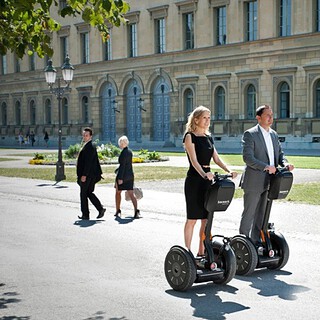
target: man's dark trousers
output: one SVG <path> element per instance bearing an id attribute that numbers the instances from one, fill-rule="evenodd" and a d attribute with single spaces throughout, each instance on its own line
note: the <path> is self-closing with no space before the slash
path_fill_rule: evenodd
<path id="1" fill-rule="evenodd" d="M 83 217 L 89 218 L 89 212 L 88 197 L 99 213 L 103 208 L 102 205 L 100 201 L 93 192 L 94 192 L 95 185 L 96 183 L 95 179 L 91 177 L 87 177 L 85 182 L 83 182 L 79 181 L 80 189 L 81 209 L 81 210 Z"/>

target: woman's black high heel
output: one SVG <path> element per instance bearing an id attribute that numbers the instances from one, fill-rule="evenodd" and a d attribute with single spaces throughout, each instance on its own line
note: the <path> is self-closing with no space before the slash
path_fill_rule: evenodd
<path id="1" fill-rule="evenodd" d="M 121 211 L 119 208 L 119 211 L 118 209 L 114 215 L 116 217 L 121 217 Z"/>
<path id="2" fill-rule="evenodd" d="M 137 209 L 136 211 L 135 209 L 134 219 L 138 219 L 141 218 L 140 212 L 141 211 Z"/>

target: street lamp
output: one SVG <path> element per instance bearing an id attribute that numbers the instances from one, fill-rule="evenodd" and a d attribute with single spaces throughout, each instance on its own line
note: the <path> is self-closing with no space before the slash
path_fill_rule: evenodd
<path id="1" fill-rule="evenodd" d="M 61 67 L 62 75 L 65 82 L 65 86 L 61 86 L 60 77 L 58 77 L 58 82 L 57 87 L 52 86 L 55 84 L 57 72 L 55 68 L 53 67 L 51 58 L 48 62 L 48 64 L 44 71 L 45 73 L 46 81 L 50 89 L 51 93 L 55 94 L 58 100 L 58 119 L 59 123 L 58 136 L 58 160 L 56 163 L 56 174 L 55 179 L 57 183 L 60 181 L 65 180 L 66 178 L 64 170 L 64 163 L 62 160 L 62 143 L 61 138 L 62 134 L 61 121 L 61 102 L 63 95 L 66 91 L 70 91 L 69 86 L 73 78 L 73 74 L 74 68 L 70 63 L 70 59 L 68 55 L 67 55 L 64 63 Z"/>
<path id="2" fill-rule="evenodd" d="M 139 109 L 144 111 L 145 113 L 146 111 L 146 109 L 144 107 L 144 98 L 143 100 L 140 96 L 140 99 L 138 101 L 138 107 Z"/>
<path id="3" fill-rule="evenodd" d="M 120 113 L 120 110 L 116 107 L 118 107 L 118 101 L 114 100 L 112 102 L 113 105 L 112 110 L 115 112 Z"/>

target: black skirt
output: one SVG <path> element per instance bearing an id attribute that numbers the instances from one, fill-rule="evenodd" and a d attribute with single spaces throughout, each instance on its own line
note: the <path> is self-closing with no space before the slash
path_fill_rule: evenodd
<path id="1" fill-rule="evenodd" d="M 185 185 L 184 187 L 186 203 L 187 219 L 207 219 L 208 213 L 204 207 L 205 197 L 206 192 L 211 182 L 202 178 L 203 177 L 199 176 L 187 176 L 185 181 Z"/>
<path id="2" fill-rule="evenodd" d="M 123 181 L 123 183 L 119 185 L 118 182 L 117 178 L 116 181 L 116 182 L 118 190 L 133 190 L 134 180 L 129 180 Z"/>

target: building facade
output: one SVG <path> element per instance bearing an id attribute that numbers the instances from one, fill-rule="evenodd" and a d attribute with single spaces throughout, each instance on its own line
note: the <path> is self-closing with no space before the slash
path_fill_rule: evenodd
<path id="1" fill-rule="evenodd" d="M 82 129 L 86 126 L 92 126 L 96 137 L 102 142 L 116 143 L 118 137 L 124 134 L 128 136 L 131 146 L 141 148 L 181 147 L 183 134 L 188 115 L 193 108 L 199 105 L 207 106 L 212 112 L 212 131 L 217 147 L 240 148 L 242 132 L 256 123 L 254 111 L 258 105 L 269 104 L 273 107 L 275 119 L 274 127 L 278 132 L 284 148 L 315 149 L 320 151 L 320 0 L 179 0 L 153 0 L 147 1 L 130 0 L 130 11 L 126 16 L 128 23 L 118 28 L 110 26 L 110 40 L 104 44 L 98 32 L 80 20 L 56 18 L 63 24 L 60 31 L 51 35 L 54 49 L 53 66 L 62 65 L 68 53 L 75 70 L 70 92 L 65 93 L 61 103 L 62 139 L 65 147 L 81 140 Z M 43 71 L 48 61 L 31 55 L 19 61 L 12 53 L 0 58 L 0 145 L 16 145 L 19 132 L 34 132 L 39 145 L 44 144 L 43 135 L 46 130 L 54 144 L 58 139 L 58 100 L 48 89 Z"/>

